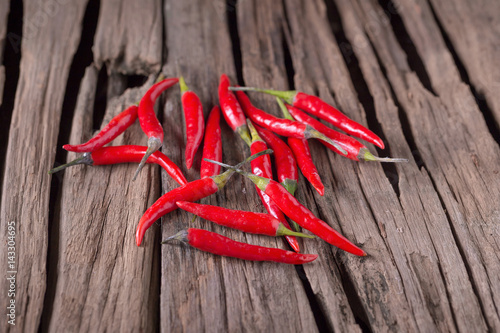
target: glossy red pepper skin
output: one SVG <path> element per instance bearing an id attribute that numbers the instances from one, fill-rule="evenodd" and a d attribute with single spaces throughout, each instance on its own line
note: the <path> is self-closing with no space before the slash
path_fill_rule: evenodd
<path id="1" fill-rule="evenodd" d="M 280 221 L 268 214 L 246 211 L 229 209 L 216 206 L 200 204 L 191 202 L 181 201 L 177 203 L 178 207 L 202 218 L 216 223 L 220 225 L 242 231 L 247 233 L 260 234 L 274 237 L 294 234 L 298 236 L 303 236 L 312 237 L 299 233 L 295 233 L 289 229 L 286 228 Z"/>
<path id="2" fill-rule="evenodd" d="M 263 127 L 279 135 L 298 138 L 306 138 L 305 131 L 306 133 L 307 126 L 299 122 L 286 119 L 279 118 L 269 114 L 264 111 L 253 106 L 247 95 L 241 91 L 236 91 L 239 102 L 245 113 L 250 119 L 258 125 Z"/>
<path id="3" fill-rule="evenodd" d="M 274 152 L 273 154 L 277 172 L 277 180 L 290 191 L 293 195 L 295 193 L 298 181 L 298 173 L 297 162 L 292 151 L 288 145 L 270 131 L 255 125 L 255 127 L 259 134 Z M 291 188 L 287 188 L 288 185 Z"/>
<path id="4" fill-rule="evenodd" d="M 270 248 L 243 243 L 235 241 L 221 235 L 201 229 L 189 228 L 183 238 L 188 242 L 188 244 L 200 250 L 218 255 L 254 261 L 271 261 L 280 263 L 293 264 L 297 265 L 307 263 L 316 259 L 318 255 L 308 254 L 301 254 L 274 248 Z"/>
<path id="5" fill-rule="evenodd" d="M 211 177 L 219 174 L 221 167 L 218 165 L 205 161 L 205 158 L 221 162 L 222 160 L 222 146 L 220 122 L 220 111 L 218 106 L 214 106 L 209 115 L 206 126 L 203 151 L 200 172 L 200 178 Z"/>
<path id="6" fill-rule="evenodd" d="M 98 133 L 95 136 L 85 143 L 77 145 L 71 145 L 67 144 L 62 147 L 68 151 L 83 153 L 86 152 L 92 152 L 102 147 L 113 140 L 122 133 L 135 122 L 138 116 L 138 108 L 135 104 L 128 108 L 117 115 Z"/>
<path id="7" fill-rule="evenodd" d="M 256 188 L 260 199 L 268 213 L 282 223 L 288 228 L 290 227 L 283 213 L 270 197 L 257 187 Z M 256 159 L 251 162 L 252 173 L 262 177 L 272 179 L 273 177 L 272 170 L 272 166 L 269 155 L 265 155 Z M 252 143 L 250 149 L 252 155 L 265 150 L 268 148 L 265 142 L 261 140 L 257 133 L 254 133 L 251 129 L 252 137 Z M 296 238 L 292 236 L 284 236 L 294 251 L 300 252 L 300 247 Z"/>
<path id="8" fill-rule="evenodd" d="M 238 133 L 249 146 L 251 143 L 250 135 L 246 123 L 246 118 L 244 113 L 240 105 L 233 92 L 229 91 L 230 81 L 226 74 L 222 74 L 220 78 L 220 82 L 218 90 L 219 102 L 223 115 L 227 123 L 232 129 L 233 131 Z"/>
<path id="9" fill-rule="evenodd" d="M 71 166 L 80 164 L 95 165 L 108 165 L 124 163 L 137 163 L 141 161 L 147 149 L 145 146 L 126 145 L 122 146 L 115 146 L 103 147 L 91 153 L 85 153 L 83 156 L 63 165 L 61 165 L 49 171 L 49 174 L 53 174 Z M 181 185 L 185 185 L 187 181 L 179 167 L 174 163 L 164 154 L 160 151 L 157 151 L 149 156 L 146 163 L 154 163 L 159 165 L 176 181 Z"/>
<path id="10" fill-rule="evenodd" d="M 297 161 L 297 163 L 302 173 L 322 197 L 324 194 L 324 187 L 317 169 L 312 159 L 308 142 L 304 139 L 288 138 L 288 144 L 291 149 L 292 150 Z"/>
<path id="11" fill-rule="evenodd" d="M 191 169 L 196 152 L 203 138 L 204 131 L 205 127 L 202 104 L 198 96 L 192 91 L 188 90 L 183 78 L 180 78 L 181 88 L 181 100 L 184 113 L 186 128 L 186 137 L 185 160 L 187 169 Z"/>
<path id="12" fill-rule="evenodd" d="M 228 209 L 216 206 L 199 204 L 195 203 L 181 201 L 183 202 L 177 202 L 178 207 L 202 218 L 216 223 L 223 226 L 239 230 L 244 232 L 272 236 L 276 236 L 280 222 L 269 214 L 259 213 L 237 210 Z"/>
<path id="13" fill-rule="evenodd" d="M 346 157 L 356 161 L 359 161 L 360 150 L 367 147 L 355 139 L 332 129 L 315 119 L 303 112 L 297 108 L 287 104 L 286 106 L 289 112 L 296 120 L 309 125 L 319 131 L 323 133 L 328 137 L 340 145 L 347 153 Z M 334 152 L 339 153 L 339 151 L 333 146 L 324 141 L 320 140 L 323 144 Z"/>
<path id="14" fill-rule="evenodd" d="M 300 108 L 330 123 L 346 132 L 346 133 L 357 137 L 374 144 L 384 150 L 384 143 L 379 137 L 370 130 L 358 123 L 352 120 L 335 108 L 322 100 L 318 97 L 301 92 L 297 92 L 293 100 L 293 106 Z"/>
<path id="15" fill-rule="evenodd" d="M 356 246 L 322 220 L 318 218 L 309 210 L 304 206 L 279 183 L 271 179 L 262 178 L 252 174 L 241 172 L 250 179 L 273 200 L 286 215 L 297 223 L 302 227 L 310 231 L 327 242 L 347 252 L 360 256 L 366 256 L 365 252 Z"/>
<path id="16" fill-rule="evenodd" d="M 149 156 L 156 151 L 162 146 L 164 137 L 163 129 L 156 116 L 154 109 L 154 104 L 161 93 L 178 82 L 178 78 L 168 78 L 170 79 L 165 79 L 155 84 L 148 90 L 139 103 L 138 116 L 141 128 L 148 137 L 148 141 L 147 144 L 148 148 L 143 158 L 140 162 L 133 179 L 134 181 Z"/>
<path id="17" fill-rule="evenodd" d="M 161 81 L 153 85 L 146 93 L 141 100 L 139 106 L 138 111 L 138 115 L 141 127 L 144 133 L 150 138 L 157 138 L 163 144 L 163 135 L 164 137 L 163 129 L 156 116 L 154 109 L 154 105 L 157 99 L 161 94 L 162 92 L 171 87 L 178 82 L 178 78 L 169 78 Z"/>
<path id="18" fill-rule="evenodd" d="M 92 165 L 106 165 L 122 163 L 139 163 L 144 155 L 147 149 L 148 148 L 144 146 L 129 145 L 117 146 L 104 147 L 90 154 L 93 161 Z M 180 168 L 174 163 L 164 154 L 160 151 L 157 151 L 148 158 L 146 162 L 160 165 L 175 181 L 181 185 L 187 184 L 187 181 Z"/>
<path id="19" fill-rule="evenodd" d="M 215 182 L 213 177 L 209 177 L 190 182 L 183 186 L 174 189 L 166 193 L 157 200 L 143 215 L 138 225 L 136 233 L 136 240 L 137 246 L 140 246 L 145 233 L 153 223 L 164 215 L 178 208 L 176 202 L 181 201 L 196 201 L 216 193 L 219 189 L 219 185 Z"/>

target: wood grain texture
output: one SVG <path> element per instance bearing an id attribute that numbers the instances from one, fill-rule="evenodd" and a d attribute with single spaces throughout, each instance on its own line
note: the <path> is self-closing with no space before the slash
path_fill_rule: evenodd
<path id="1" fill-rule="evenodd" d="M 103 64 L 107 65 L 108 72 L 118 72 L 124 74 L 138 74 L 147 75 L 158 72 L 161 67 L 162 45 L 162 28 L 161 1 L 157 0 L 139 1 L 103 0 L 100 4 L 100 10 L 98 24 L 93 47 L 95 64 L 100 68 Z"/>
<path id="2" fill-rule="evenodd" d="M 498 211 L 496 203 L 499 197 L 498 190 L 498 147 L 491 136 L 468 88 L 460 81 L 455 68 L 449 62 L 453 60 L 444 48 L 439 51 L 444 55 L 438 60 L 443 63 L 439 72 L 435 72 L 435 49 L 432 55 L 422 49 L 419 53 L 433 82 L 439 82 L 443 76 L 447 78 L 448 84 L 435 85 L 437 97 L 425 89 L 415 74 L 410 71 L 403 52 L 390 32 L 375 34 L 371 31 L 370 40 L 376 49 L 399 102 L 408 119 L 417 149 L 442 201 L 462 257 L 466 265 L 473 288 L 481 303 L 481 308 L 488 327 L 494 330 L 498 327 L 498 270 L 500 266 L 497 259 L 498 243 L 495 236 L 498 232 Z M 410 34 L 433 35 L 429 32 L 424 34 L 427 25 L 417 20 L 414 16 L 422 12 L 415 13 L 408 7 L 402 6 L 400 11 Z M 377 12 L 380 8 L 373 2 L 363 2 L 365 13 Z M 416 42 L 417 50 L 425 44 Z M 429 7 L 421 6 L 422 11 L 429 11 Z M 436 23 L 429 23 L 429 27 L 434 27 Z"/>
<path id="3" fill-rule="evenodd" d="M 17 69 L 3 65 L 18 62 L 5 54 L 8 19 L 23 21 L 21 60 L 14 108 L 6 105 L 10 123 L 1 188 L 0 212 L 1 244 L 7 244 L 7 222 L 16 224 L 16 327 L 0 322 L 0 332 L 70 331 L 255 332 L 479 332 L 500 330 L 500 272 L 499 247 L 500 155 L 498 140 L 499 109 L 497 56 L 500 39 L 497 0 L 483 0 L 473 5 L 463 0 L 442 3 L 434 0 L 317 0 L 305 1 L 239 0 L 150 0 L 143 2 L 110 0 L 73 2 L 65 0 L 26 1 L 10 10 L 10 0 L 0 0 L 0 101 L 7 68 L 7 80 L 17 79 Z M 220 74 L 227 73 L 233 84 L 280 89 L 294 89 L 315 94 L 380 135 L 386 144 L 385 151 L 366 145 L 376 155 L 408 158 L 410 163 L 391 165 L 347 160 L 310 140 L 311 152 L 325 186 L 325 195 L 321 197 L 301 175 L 296 198 L 315 214 L 370 254 L 360 259 L 316 239 L 299 241 L 303 253 L 318 253 L 319 259 L 302 267 L 246 261 L 211 255 L 178 243 L 160 245 L 160 240 L 191 226 L 207 229 L 246 243 L 289 249 L 283 240 L 228 230 L 179 210 L 170 213 L 150 227 L 140 248 L 135 245 L 135 230 L 142 214 L 160 195 L 178 186 L 159 166 L 146 166 L 135 183 L 130 181 L 136 165 L 76 166 L 50 178 L 46 173 L 53 165 L 78 156 L 55 149 L 58 141 L 83 142 L 108 123 L 113 116 L 134 102 L 152 85 L 160 69 L 168 78 L 183 75 L 189 87 L 201 97 L 205 116 L 218 101 L 217 90 Z M 189 181 L 199 178 L 201 146 L 190 171 L 185 168 L 185 127 L 178 84 L 159 97 L 156 111 L 166 133 L 162 151 L 181 167 Z M 235 209 L 264 212 L 253 183 L 235 174 L 222 191 L 199 202 Z M 247 145 L 221 120 L 224 162 L 234 165 L 250 154 Z M 112 145 L 146 143 L 146 138 L 137 123 L 114 141 Z M 248 94 L 255 105 L 280 117 L 274 98 L 257 92 Z M 8 284 L 5 272 L 0 285 L 0 305 L 6 309 Z M 6 271 L 8 256 L 1 255 L 0 266 Z"/>
<path id="4" fill-rule="evenodd" d="M 38 21 L 37 29 L 28 32 L 28 26 L 24 24 L 22 45 L 23 55 L 20 66 L 19 80 L 9 135 L 4 177 L 0 219 L 2 231 L 2 244 L 6 244 L 6 223 L 14 220 L 16 227 L 17 290 L 16 295 L 17 324 L 14 328 L 2 320 L 2 331 L 6 332 L 13 328 L 20 331 L 36 331 L 40 322 L 46 285 L 46 268 L 50 183 L 50 176 L 46 173 L 52 166 L 54 159 L 62 104 L 70 65 L 80 37 L 80 26 L 86 2 L 81 1 L 73 3 L 66 3 L 60 8 L 59 15 L 54 15 L 50 20 Z M 40 15 L 40 6 L 46 2 L 26 1 L 24 5 L 25 23 Z M 0 298 L 1 304 L 8 304 L 7 292 L 2 292 Z M 7 290 L 7 279 L 2 279 L 0 285 L 3 291 Z M 1 267 L 7 267 L 6 257 L 2 256 L 0 260 Z M 43 37 L 50 36 L 50 43 Z M 60 51 L 54 54 L 54 48 Z"/>
<path id="5" fill-rule="evenodd" d="M 496 14 L 500 13 L 500 1 L 478 1 L 471 3 L 463 0 L 451 1 L 434 1 L 430 3 L 439 21 L 464 67 L 471 82 L 481 97 L 485 99 L 492 111 L 498 125 L 500 121 L 500 96 L 496 93 L 500 88 L 500 69 L 497 65 L 500 57 L 500 42 L 498 38 L 500 31 L 500 17 Z"/>
<path id="6" fill-rule="evenodd" d="M 484 319 L 466 269 L 466 265 L 462 259 L 444 210 L 439 203 L 439 197 L 425 168 L 418 170 L 422 163 L 416 160 L 416 154 L 413 163 L 397 165 L 397 179 L 400 192 L 399 200 L 405 215 L 406 225 L 399 224 L 399 230 L 393 227 L 389 228 L 385 224 L 384 229 L 390 240 L 395 232 L 400 233 L 408 252 L 407 257 L 422 288 L 426 302 L 435 321 L 445 324 L 440 330 L 454 330 L 455 322 L 458 330 L 471 331 L 480 327 L 485 330 Z M 383 74 L 374 51 L 367 42 L 364 47 L 354 48 L 364 76 L 374 100 L 377 117 L 389 141 L 397 144 L 390 144 L 390 152 L 396 156 L 412 156 L 412 152 L 408 144 L 398 119 L 398 109 L 391 95 L 391 89 Z M 368 14 L 379 12 L 376 7 L 363 10 L 361 5 L 356 3 L 337 2 L 347 38 L 352 41 L 369 39 L 361 22 L 368 20 Z M 377 19 L 379 29 L 387 28 L 388 22 L 385 18 L 371 15 L 370 20 Z M 387 31 L 385 38 L 394 37 Z"/>
<path id="7" fill-rule="evenodd" d="M 158 240 L 154 241 L 154 232 L 146 236 L 151 246 L 138 248 L 135 243 L 135 228 L 142 214 L 155 200 L 159 192 L 157 166 L 146 167 L 135 182 L 130 181 L 137 165 L 130 164 L 111 166 L 78 166 L 67 169 L 64 176 L 59 229 L 59 252 L 55 295 L 49 330 L 54 331 L 68 330 L 75 331 L 153 331 L 157 324 L 158 277 L 155 264 Z M 91 136 L 92 116 L 97 80 L 97 69 L 92 66 L 87 69 L 77 103 L 70 142 L 84 142 Z M 153 76 L 144 87 L 126 90 L 121 96 L 110 100 L 103 123 L 103 127 L 114 116 L 140 98 L 154 81 Z M 113 145 L 138 144 L 145 138 L 137 122 L 113 142 Z M 68 161 L 73 160 L 77 154 L 69 153 Z"/>
<path id="8" fill-rule="evenodd" d="M 293 266 L 270 263 L 248 262 L 230 258 L 221 258 L 180 245 L 163 245 L 162 250 L 161 328 L 163 332 L 177 331 L 197 332 L 202 331 L 260 332 L 267 331 L 316 331 L 316 325 L 304 291 Z M 165 8 L 168 54 L 166 74 L 179 69 L 192 90 L 198 93 L 204 105 L 205 115 L 217 101 L 217 88 L 220 74 L 227 73 L 235 83 L 235 72 L 226 18 L 226 5 L 224 1 L 211 2 L 198 1 L 189 4 L 184 1 L 166 1 Z M 236 240 L 265 246 L 284 247 L 282 240 L 243 234 L 239 232 L 213 226 L 210 222 L 197 220 L 194 224 L 190 223 L 192 216 L 184 212 L 175 211 L 162 218 L 162 237 L 166 238 L 183 228 L 191 226 L 212 230 Z M 234 209 L 263 211 L 252 184 L 235 175 L 221 192 L 201 201 Z M 164 113 L 164 124 L 166 134 L 164 150 L 180 165 L 185 165 L 182 153 L 184 145 L 182 118 L 178 91 L 168 95 Z M 233 164 L 249 155 L 249 150 L 238 136 L 232 132 L 226 124 L 221 123 L 223 130 L 224 161 Z M 199 159 L 195 159 L 195 172 L 188 173 L 190 181 L 199 177 Z M 164 182 L 164 192 L 172 188 L 172 181 Z"/>

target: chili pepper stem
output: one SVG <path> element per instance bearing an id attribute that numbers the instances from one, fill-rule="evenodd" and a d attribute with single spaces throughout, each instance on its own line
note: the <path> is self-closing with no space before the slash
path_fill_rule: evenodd
<path id="1" fill-rule="evenodd" d="M 378 157 L 369 152 L 366 148 L 361 148 L 357 158 L 361 158 L 367 161 L 374 161 L 383 162 L 398 163 L 407 162 L 410 160 L 403 158 L 395 158 L 383 157 L 385 158 Z"/>
<path id="2" fill-rule="evenodd" d="M 250 146 L 252 142 L 252 140 L 249 133 L 248 128 L 246 125 L 243 125 L 239 127 L 238 126 L 237 131 L 238 133 L 243 140 Z"/>
<path id="3" fill-rule="evenodd" d="M 182 230 L 177 233 L 167 238 L 161 242 L 161 244 L 165 244 L 173 240 L 176 240 L 184 242 L 188 242 L 187 235 L 188 237 L 188 233 L 187 230 Z"/>
<path id="4" fill-rule="evenodd" d="M 90 153 L 86 153 L 81 157 L 76 159 L 66 164 L 59 166 L 48 171 L 48 174 L 53 174 L 65 169 L 68 167 L 75 165 L 82 164 L 92 165 L 93 162 Z"/>
<path id="5" fill-rule="evenodd" d="M 334 141 L 329 138 L 321 132 L 315 129 L 311 126 L 307 124 L 307 129 L 305 133 L 305 135 L 307 139 L 311 138 L 315 138 L 326 142 L 335 147 L 340 152 L 346 156 L 348 155 L 347 151 Z"/>
<path id="6" fill-rule="evenodd" d="M 140 163 L 136 171 L 132 180 L 135 181 L 139 173 L 144 166 L 146 162 L 150 155 L 151 155 L 156 151 L 162 146 L 162 142 L 157 138 L 151 136 L 148 140 L 147 150 Z"/>
<path id="7" fill-rule="evenodd" d="M 306 238 L 314 238 L 316 237 L 312 235 L 308 235 L 300 232 L 296 232 L 291 230 L 286 227 L 281 223 L 280 223 L 277 231 L 276 236 L 294 236 Z"/>
<path id="8" fill-rule="evenodd" d="M 292 104 L 295 96 L 298 92 L 294 90 L 286 91 L 281 91 L 269 89 L 263 89 L 252 87 L 229 87 L 229 90 L 234 91 L 249 91 L 260 92 L 268 94 L 284 99 L 287 103 Z"/>
<path id="9" fill-rule="evenodd" d="M 296 180 L 291 179 L 287 178 L 281 183 L 290 194 L 294 195 L 297 189 L 298 185 Z"/>
<path id="10" fill-rule="evenodd" d="M 282 112 L 285 119 L 294 120 L 295 122 L 295 120 L 288 110 L 284 103 L 282 99 L 278 97 L 276 97 L 276 100 Z"/>
<path id="11" fill-rule="evenodd" d="M 180 75 L 179 79 L 179 83 L 180 87 L 181 95 L 185 92 L 189 91 L 189 89 L 182 75 L 181 77 Z"/>

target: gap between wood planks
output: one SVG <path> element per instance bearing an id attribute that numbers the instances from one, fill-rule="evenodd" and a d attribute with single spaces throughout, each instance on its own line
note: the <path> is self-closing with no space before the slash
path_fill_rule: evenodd
<path id="1" fill-rule="evenodd" d="M 10 125 L 14 106 L 20 67 L 21 51 L 20 44 L 22 36 L 22 21 L 18 18 L 23 16 L 23 5 L 22 1 L 10 0 L 10 11 L 7 20 L 7 28 L 4 49 L 0 51 L 4 54 L 0 59 L 4 62 L 0 64 L 5 67 L 5 82 L 3 94 L 0 92 L 2 98 L 0 106 L 0 154 L 1 158 L 0 169 L 0 193 L 2 191 L 5 167 Z"/>

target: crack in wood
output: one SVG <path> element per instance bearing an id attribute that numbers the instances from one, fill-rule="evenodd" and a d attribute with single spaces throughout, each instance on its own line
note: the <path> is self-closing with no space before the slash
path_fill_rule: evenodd
<path id="1" fill-rule="evenodd" d="M 500 145 L 500 125 L 496 120 L 493 112 L 488 103 L 488 101 L 485 95 L 479 92 L 475 85 L 471 81 L 469 75 L 448 34 L 444 28 L 442 23 L 439 18 L 431 1 L 427 1 L 431 12 L 442 36 L 446 46 L 452 57 L 461 77 L 462 82 L 468 85 L 475 99 L 476 103 L 484 118 L 487 126 L 494 140 Z"/>
<path id="2" fill-rule="evenodd" d="M 66 163 L 67 152 L 61 148 L 63 144 L 68 142 L 79 90 L 86 69 L 92 62 L 92 50 L 93 40 L 97 25 L 97 20 L 99 13 L 100 0 L 91 0 L 87 3 L 87 7 L 83 19 L 80 41 L 72 62 L 69 73 L 65 91 L 62 110 L 60 125 L 60 129 L 57 144 L 57 151 L 55 159 L 55 164 L 62 164 Z M 51 184 L 49 208 L 49 225 L 47 259 L 47 288 L 45 296 L 40 325 L 44 330 L 48 329 L 51 320 L 54 300 L 58 278 L 57 275 L 57 266 L 59 259 L 59 230 L 60 196 L 63 183 L 62 173 L 54 175 L 51 180 Z"/>
<path id="3" fill-rule="evenodd" d="M 6 14 L 6 20 L 0 24 L 6 24 L 6 36 L 0 36 L 0 70 L 4 72 L 0 74 L 0 80 L 5 79 L 5 83 L 0 82 L 0 154 L 1 158 L 0 167 L 0 193 L 2 193 L 4 175 L 4 171 L 11 120 L 14 107 L 15 98 L 19 76 L 19 70 L 21 55 L 22 55 L 20 45 L 22 34 L 22 20 L 18 18 L 23 17 L 23 5 L 22 1 L 10 0 L 10 11 Z M 9 3 L 5 1 L 3 6 L 7 6 L 6 11 L 9 10 Z M 1 40 L 6 37 L 7 44 L 4 45 Z"/>

